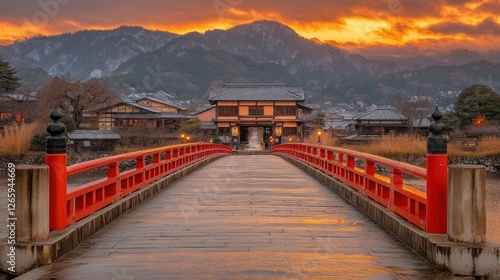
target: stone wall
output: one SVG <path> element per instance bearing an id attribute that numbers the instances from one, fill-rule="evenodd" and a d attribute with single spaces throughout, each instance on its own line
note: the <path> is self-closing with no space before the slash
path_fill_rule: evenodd
<path id="1" fill-rule="evenodd" d="M 495 173 L 500 173 L 500 157 L 484 157 L 479 158 L 469 157 L 449 157 L 448 162 L 449 165 L 454 164 L 478 165 L 482 165 L 486 167 L 486 172 Z M 425 157 L 419 157 L 421 158 L 405 159 L 398 159 L 396 160 L 407 162 L 414 165 L 421 166 L 425 167 L 426 161 Z"/>
<path id="2" fill-rule="evenodd" d="M 482 165 L 486 167 L 486 172 L 495 173 L 500 173 L 500 157 L 491 157 L 477 158 L 467 157 L 465 158 L 449 158 L 449 164 L 459 164 L 478 165 Z"/>

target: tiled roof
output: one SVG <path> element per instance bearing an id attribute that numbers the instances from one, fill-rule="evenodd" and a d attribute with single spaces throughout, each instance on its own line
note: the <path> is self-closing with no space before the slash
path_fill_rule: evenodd
<path id="1" fill-rule="evenodd" d="M 393 109 L 377 109 L 362 116 L 358 118 L 356 119 L 360 121 L 383 120 L 408 120 L 408 118 L 402 114 L 398 112 Z"/>
<path id="2" fill-rule="evenodd" d="M 223 88 L 210 89 L 209 102 L 220 101 L 296 101 L 301 102 L 305 101 L 303 90 L 300 88 L 295 88 L 287 87 L 286 84 L 225 84 Z"/>
<path id="3" fill-rule="evenodd" d="M 202 123 L 200 127 L 200 129 L 204 130 L 217 129 L 216 125 L 214 123 L 210 122 L 211 123 Z"/>
<path id="4" fill-rule="evenodd" d="M 90 130 L 75 130 L 75 131 L 68 133 L 68 138 L 71 140 L 117 140 L 122 139 L 120 135 L 112 131 Z"/>
<path id="5" fill-rule="evenodd" d="M 349 128 L 349 126 L 353 123 L 350 121 L 325 121 L 324 124 L 325 128 L 340 129 L 345 129 Z"/>
<path id="6" fill-rule="evenodd" d="M 32 93 L 24 94 L 19 93 L 7 94 L 2 94 L 5 96 L 17 101 L 36 101 L 38 100 L 37 96 L 37 92 L 30 92 Z"/>
<path id="7" fill-rule="evenodd" d="M 115 120 L 116 119 L 184 119 L 191 118 L 177 113 L 169 112 L 161 112 L 159 113 L 150 113 L 152 114 L 144 113 L 119 113 L 114 115 Z"/>
<path id="8" fill-rule="evenodd" d="M 133 100 L 136 102 L 143 100 L 149 100 L 154 101 L 158 103 L 173 107 L 180 110 L 186 110 L 186 108 L 181 107 L 174 104 L 170 102 L 166 101 L 151 97 L 143 97 L 141 98 Z"/>
<path id="9" fill-rule="evenodd" d="M 125 104 L 131 106 L 144 110 L 151 113 L 161 113 L 161 111 L 155 109 L 148 106 L 144 106 L 132 101 L 120 101 L 109 105 L 105 106 L 95 110 L 97 112 L 105 110 L 116 106 L 121 104 Z"/>
<path id="10" fill-rule="evenodd" d="M 431 121 L 430 120 L 426 118 L 421 118 L 423 119 L 417 119 L 413 121 L 413 127 L 419 127 L 423 128 L 428 127 L 431 125 Z"/>
<path id="11" fill-rule="evenodd" d="M 211 105 L 211 106 L 200 110 L 193 113 L 191 114 L 194 116 L 198 115 L 207 111 L 216 107 L 215 105 Z"/>
<path id="12" fill-rule="evenodd" d="M 149 100 L 153 101 L 169 106 L 173 107 L 180 110 L 186 110 L 186 109 L 169 102 L 160 100 L 155 98 L 145 97 L 144 98 L 140 98 L 132 101 L 128 100 L 120 101 L 100 108 L 94 111 L 99 112 L 116 106 L 121 104 L 125 104 L 131 106 L 144 110 L 151 113 L 161 113 L 161 111 L 146 105 L 142 105 L 135 102 L 142 100 Z"/>
<path id="13" fill-rule="evenodd" d="M 159 113 L 162 111 L 153 108 L 149 106 L 136 103 L 137 102 L 126 101 L 123 103 L 137 108 L 139 108 L 148 111 L 152 113 Z"/>

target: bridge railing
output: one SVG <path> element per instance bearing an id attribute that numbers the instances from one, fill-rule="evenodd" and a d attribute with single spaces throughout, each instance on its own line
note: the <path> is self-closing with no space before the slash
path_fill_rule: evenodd
<path id="1" fill-rule="evenodd" d="M 50 226 L 50 230 L 62 229 L 125 197 L 131 193 L 147 186 L 151 183 L 190 165 L 214 155 L 227 154 L 232 154 L 232 150 L 226 146 L 210 143 L 191 143 L 157 148 L 117 155 L 93 160 L 69 166 L 66 166 L 66 154 L 47 154 L 45 163 L 49 166 L 50 178 Z M 67 177 L 98 169 L 107 168 L 107 176 L 71 189 L 67 189 Z M 135 166 L 129 170 L 120 171 L 120 164 L 125 161 L 135 161 Z"/>
<path id="2" fill-rule="evenodd" d="M 419 167 L 381 157 L 346 149 L 309 144 L 293 143 L 288 143 L 272 147 L 271 153 L 284 155 L 294 158 L 331 176 L 361 193 L 367 196 L 396 213 L 420 229 L 430 232 L 429 224 L 437 223 L 432 219 L 441 219 L 442 213 L 430 213 L 428 193 L 405 184 L 405 174 L 424 180 L 427 189 L 437 187 L 429 185 L 428 176 L 429 170 Z M 438 211 L 443 211 L 446 218 L 446 201 L 442 201 Z M 376 169 L 390 171 L 390 175 L 386 176 Z M 446 219 L 444 229 L 446 233 Z"/>

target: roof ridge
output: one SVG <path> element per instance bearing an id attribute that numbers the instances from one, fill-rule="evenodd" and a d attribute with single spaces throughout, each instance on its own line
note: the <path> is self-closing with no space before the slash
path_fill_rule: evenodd
<path id="1" fill-rule="evenodd" d="M 262 88 L 283 87 L 287 87 L 286 83 L 266 83 L 252 84 L 240 83 L 242 84 L 234 83 L 227 83 L 229 84 L 224 84 L 223 88 Z"/>

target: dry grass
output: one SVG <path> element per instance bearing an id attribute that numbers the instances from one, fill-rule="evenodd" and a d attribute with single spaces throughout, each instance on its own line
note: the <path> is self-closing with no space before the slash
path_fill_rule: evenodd
<path id="1" fill-rule="evenodd" d="M 367 145 L 349 145 L 345 146 L 346 148 L 377 155 L 391 158 L 396 157 L 406 157 L 425 156 L 426 152 L 426 139 L 420 136 L 402 135 L 384 135 L 380 141 L 374 141 Z"/>
<path id="2" fill-rule="evenodd" d="M 476 151 L 479 153 L 492 153 L 496 154 L 500 153 L 500 137 L 496 136 L 489 136 L 481 139 Z"/>
<path id="3" fill-rule="evenodd" d="M 337 146 L 339 142 L 337 138 L 327 133 L 322 133 L 321 137 L 320 135 L 321 145 L 328 146 Z M 305 142 L 305 143 L 314 144 L 318 144 L 318 138 L 317 134 L 312 134 Z"/>
<path id="4" fill-rule="evenodd" d="M 27 152 L 30 150 L 31 141 L 33 137 L 36 133 L 38 129 L 37 124 L 26 124 L 22 123 L 24 124 L 16 125 L 6 126 L 0 135 L 0 154 L 17 154 Z"/>
<path id="5" fill-rule="evenodd" d="M 476 146 L 470 146 L 459 144 L 450 144 L 448 147 L 448 153 L 450 156 L 461 157 L 475 157 L 500 156 L 500 137 L 496 136 L 488 136 L 482 138 Z"/>
<path id="6" fill-rule="evenodd" d="M 366 145 L 346 145 L 343 147 L 350 149 L 390 158 L 400 158 L 425 157 L 427 150 L 427 141 L 426 137 L 405 135 L 384 135 L 380 141 L 375 141 Z M 500 155 L 500 137 L 495 136 L 491 136 L 480 139 L 481 140 L 477 146 L 470 146 L 459 144 L 448 144 L 448 155 L 452 157 L 475 157 L 498 156 Z"/>

